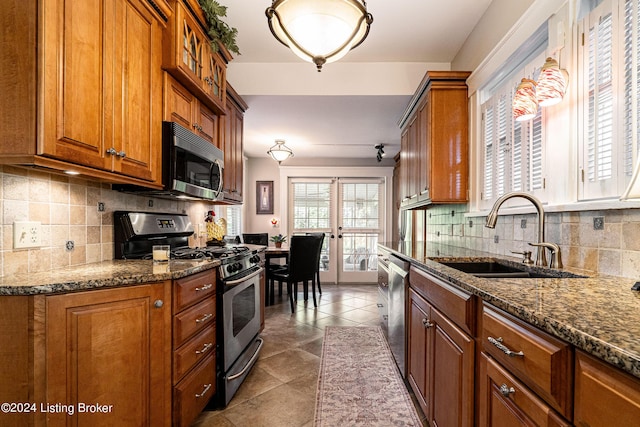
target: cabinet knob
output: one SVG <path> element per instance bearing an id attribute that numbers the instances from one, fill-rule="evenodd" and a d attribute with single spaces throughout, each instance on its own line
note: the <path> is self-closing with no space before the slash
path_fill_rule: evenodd
<path id="1" fill-rule="evenodd" d="M 154 307 L 157 308 L 161 308 L 164 304 L 165 303 L 161 300 L 156 300 L 154 303 Z"/>
<path id="2" fill-rule="evenodd" d="M 515 393 L 515 389 L 513 387 L 509 387 L 505 384 L 502 384 L 500 388 L 500 392 L 503 396 L 507 397 L 511 394 Z"/>
<path id="3" fill-rule="evenodd" d="M 125 158 L 126 156 L 126 152 L 122 151 L 120 151 L 116 153 L 117 156 L 121 158 Z"/>
<path id="4" fill-rule="evenodd" d="M 117 150 L 116 152 L 115 148 L 112 147 L 106 150 L 106 154 L 113 155 L 117 155 Z"/>
<path id="5" fill-rule="evenodd" d="M 433 323 L 428 320 L 429 319 L 423 318 L 422 321 L 422 323 L 425 328 L 429 328 L 433 327 Z"/>

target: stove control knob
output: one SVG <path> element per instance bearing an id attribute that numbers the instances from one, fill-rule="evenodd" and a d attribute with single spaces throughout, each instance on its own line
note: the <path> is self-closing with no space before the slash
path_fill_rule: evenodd
<path id="1" fill-rule="evenodd" d="M 227 265 L 226 269 L 228 273 L 232 273 L 234 272 L 233 265 L 234 264 L 231 264 Z"/>
<path id="2" fill-rule="evenodd" d="M 243 267 L 241 263 L 237 263 L 233 265 L 235 265 L 235 271 L 238 271 L 242 269 Z"/>

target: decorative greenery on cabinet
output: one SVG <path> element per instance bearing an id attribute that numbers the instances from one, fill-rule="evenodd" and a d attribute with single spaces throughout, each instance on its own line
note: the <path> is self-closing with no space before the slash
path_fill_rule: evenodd
<path id="1" fill-rule="evenodd" d="M 212 38 L 211 47 L 214 52 L 218 51 L 218 42 L 225 46 L 228 50 L 236 54 L 240 55 L 239 47 L 237 46 L 236 39 L 238 32 L 236 28 L 230 26 L 220 18 L 226 17 L 227 7 L 220 5 L 216 0 L 198 0 L 199 3 L 205 15 L 209 25 L 208 34 Z"/>

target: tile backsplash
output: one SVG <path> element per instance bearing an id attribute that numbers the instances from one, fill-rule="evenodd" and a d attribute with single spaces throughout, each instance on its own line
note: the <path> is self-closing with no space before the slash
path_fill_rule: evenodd
<path id="1" fill-rule="evenodd" d="M 110 185 L 88 180 L 48 173 L 33 169 L 2 166 L 0 170 L 0 262 L 0 276 L 8 276 L 18 273 L 44 271 L 68 266 L 85 264 L 113 259 L 113 212 L 117 210 L 132 210 L 166 212 L 186 212 L 194 223 L 201 221 L 209 207 L 203 203 L 157 199 L 118 192 L 110 189 Z M 38 221 L 42 224 L 41 247 L 32 249 L 13 249 L 13 225 L 14 221 Z M 66 247 L 67 241 L 74 241 L 74 248 L 70 251 Z M 104 211 L 98 211 L 99 202 L 104 207 Z M 148 206 L 151 199 L 154 206 Z"/>
<path id="2" fill-rule="evenodd" d="M 564 266 L 594 271 L 604 274 L 640 279 L 640 209 L 621 209 L 619 210 L 567 212 L 545 212 L 546 232 L 546 240 L 560 245 Z M 485 217 L 473 217 L 465 216 L 467 205 L 445 205 L 432 207 L 425 212 L 425 233 L 427 240 L 444 243 L 455 246 L 471 248 L 501 255 L 520 256 L 511 252 L 532 251 L 535 258 L 535 249 L 527 243 L 537 241 L 537 217 L 536 213 L 517 215 L 500 215 L 495 230 L 484 227 Z"/>

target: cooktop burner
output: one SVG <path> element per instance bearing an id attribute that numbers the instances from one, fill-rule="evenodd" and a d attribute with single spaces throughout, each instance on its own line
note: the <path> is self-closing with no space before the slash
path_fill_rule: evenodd
<path id="1" fill-rule="evenodd" d="M 170 250 L 170 259 L 195 260 L 218 259 L 224 259 L 241 255 L 245 255 L 249 253 L 249 248 L 242 246 L 234 246 L 230 247 L 205 247 L 199 248 L 181 247 Z M 152 254 L 147 254 L 142 257 L 142 259 L 152 259 Z"/>

